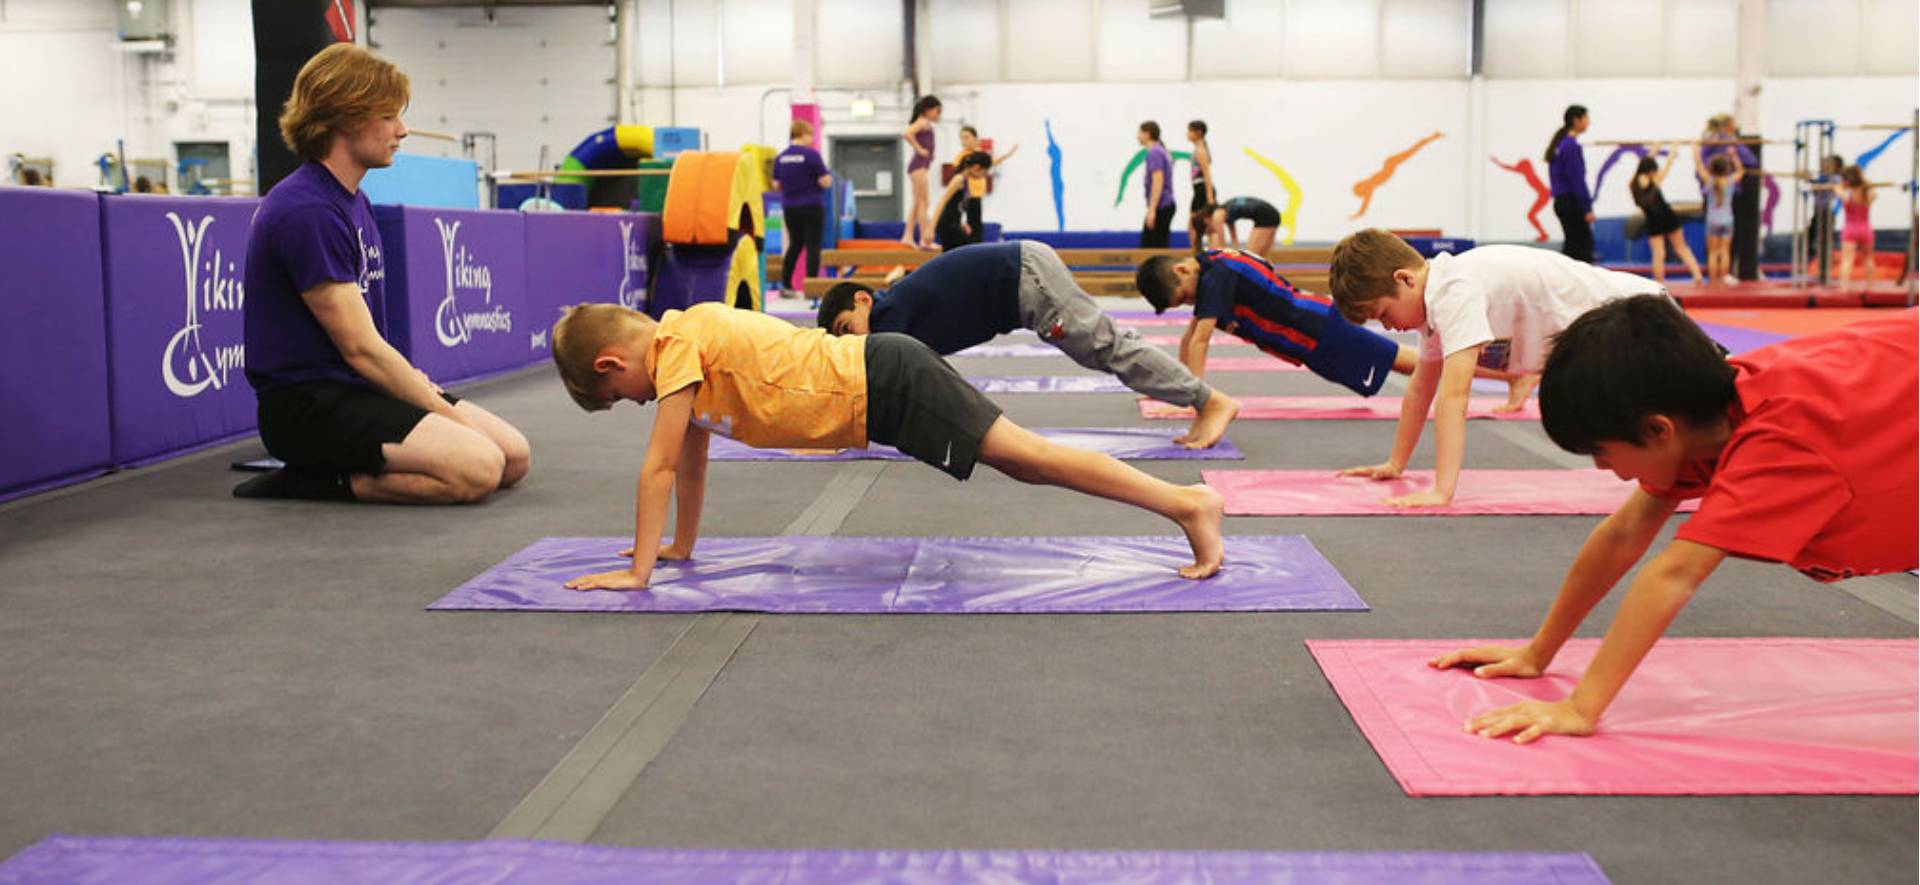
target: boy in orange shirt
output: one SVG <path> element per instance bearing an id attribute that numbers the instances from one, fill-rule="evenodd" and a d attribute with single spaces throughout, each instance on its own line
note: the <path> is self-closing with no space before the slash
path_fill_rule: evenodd
<path id="1" fill-rule="evenodd" d="M 553 329 L 553 356 L 569 395 L 587 411 L 605 410 L 618 401 L 659 402 L 638 485 L 632 568 L 582 576 L 567 582 L 571 589 L 641 589 L 648 586 L 655 561 L 690 559 L 702 509 L 710 432 L 763 448 L 856 448 L 884 442 L 963 481 L 981 461 L 1022 482 L 1056 485 L 1150 510 L 1177 523 L 1189 539 L 1195 561 L 1179 571 L 1187 579 L 1209 578 L 1221 567 L 1223 499 L 1204 484 L 1179 488 L 1106 456 L 1057 445 L 1014 424 L 927 346 L 906 335 L 831 336 L 821 329 L 800 329 L 771 316 L 711 302 L 667 313 L 658 321 L 618 305 L 580 305 L 569 309 Z M 678 508 L 674 543 L 662 546 L 668 502 L 677 488 Z"/>

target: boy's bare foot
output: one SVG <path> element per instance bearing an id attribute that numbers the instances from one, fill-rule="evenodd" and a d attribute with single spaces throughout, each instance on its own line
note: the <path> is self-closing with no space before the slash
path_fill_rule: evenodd
<path id="1" fill-rule="evenodd" d="M 1190 510 L 1177 520 L 1187 536 L 1196 561 L 1178 571 L 1183 578 L 1198 580 L 1211 577 L 1220 570 L 1224 555 L 1221 525 L 1224 514 L 1224 500 L 1217 491 L 1204 484 L 1185 486 L 1181 492 L 1188 497 Z"/>
<path id="2" fill-rule="evenodd" d="M 1501 405 L 1494 407 L 1492 411 L 1498 414 L 1503 414 L 1519 412 L 1525 407 L 1526 403 L 1524 401 L 1516 403 L 1510 400 Z"/>
<path id="3" fill-rule="evenodd" d="M 1190 449 L 1210 448 L 1219 442 L 1231 421 L 1237 416 L 1241 406 L 1237 400 L 1214 389 L 1186 433 L 1175 438 L 1176 442 Z"/>

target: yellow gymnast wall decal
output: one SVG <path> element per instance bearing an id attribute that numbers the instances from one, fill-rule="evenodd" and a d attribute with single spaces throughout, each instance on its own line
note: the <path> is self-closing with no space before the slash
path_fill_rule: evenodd
<path id="1" fill-rule="evenodd" d="M 1352 192 L 1362 199 L 1360 207 L 1350 218 L 1358 219 L 1367 211 L 1374 191 L 1389 180 L 1400 165 L 1429 143 L 1444 137 L 1444 133 L 1437 131 L 1421 139 L 1404 151 L 1387 157 L 1380 169 L 1371 176 L 1353 184 Z"/>
<path id="2" fill-rule="evenodd" d="M 1293 245 L 1297 225 L 1299 208 L 1302 201 L 1302 191 L 1296 180 L 1281 166 L 1248 147 L 1243 147 L 1244 152 L 1276 177 L 1288 194 L 1286 205 L 1282 218 L 1286 232 L 1281 245 Z"/>

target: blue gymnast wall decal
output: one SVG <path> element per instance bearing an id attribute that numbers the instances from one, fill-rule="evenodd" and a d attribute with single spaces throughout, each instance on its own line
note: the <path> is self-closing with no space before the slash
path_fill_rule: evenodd
<path id="1" fill-rule="evenodd" d="M 1053 134 L 1050 118 L 1043 121 L 1047 143 L 1047 152 L 1049 159 L 1052 198 L 1056 219 L 1057 231 L 1066 231 L 1064 212 L 1064 185 L 1062 163 L 1062 151 Z"/>

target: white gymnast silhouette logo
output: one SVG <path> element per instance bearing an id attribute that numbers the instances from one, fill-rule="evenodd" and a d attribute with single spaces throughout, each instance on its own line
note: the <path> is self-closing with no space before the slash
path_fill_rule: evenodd
<path id="1" fill-rule="evenodd" d="M 458 346 L 471 340 L 475 332 L 503 333 L 512 331 L 512 313 L 502 305 L 493 305 L 490 267 L 482 263 L 463 246 L 458 243 L 457 234 L 463 221 L 448 222 L 436 216 L 434 222 L 441 238 L 444 263 L 446 294 L 436 310 L 435 333 L 440 344 L 449 348 Z M 460 312 L 457 294 L 462 290 L 480 293 L 484 302 L 492 307 L 487 310 Z"/>
<path id="2" fill-rule="evenodd" d="M 202 312 L 242 310 L 245 289 L 234 261 L 227 260 L 216 246 L 211 257 L 202 262 L 207 231 L 215 219 L 209 214 L 192 223 L 173 211 L 166 216 L 176 232 L 183 262 L 185 302 L 183 326 L 168 340 L 161 358 L 162 379 L 169 392 L 180 398 L 191 398 L 210 388 L 218 391 L 227 385 L 232 371 L 244 369 L 244 343 L 223 345 L 208 349 L 202 339 Z"/>
<path id="3" fill-rule="evenodd" d="M 633 234 L 634 222 L 622 220 L 619 224 L 622 241 L 623 267 L 617 292 L 617 303 L 627 308 L 638 309 L 645 294 L 645 284 L 647 269 L 647 260 L 643 242 L 636 244 Z M 636 273 L 639 279 L 636 285 Z"/>

